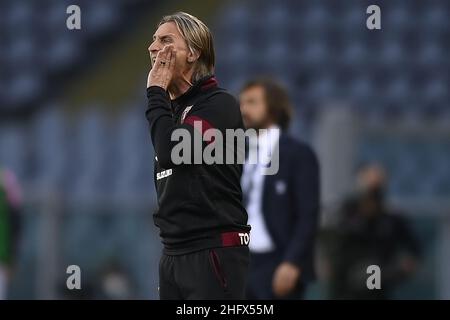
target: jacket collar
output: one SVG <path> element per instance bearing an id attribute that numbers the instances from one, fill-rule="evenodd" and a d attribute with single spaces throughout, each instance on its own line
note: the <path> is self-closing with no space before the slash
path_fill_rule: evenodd
<path id="1" fill-rule="evenodd" d="M 201 91 L 205 91 L 211 88 L 219 86 L 218 85 L 218 83 L 214 75 L 210 75 L 205 77 L 204 77 L 199 80 L 192 85 L 187 91 L 180 96 L 173 100 L 172 101 L 173 105 L 177 106 L 181 105 L 185 105 L 187 103 L 195 96 Z"/>

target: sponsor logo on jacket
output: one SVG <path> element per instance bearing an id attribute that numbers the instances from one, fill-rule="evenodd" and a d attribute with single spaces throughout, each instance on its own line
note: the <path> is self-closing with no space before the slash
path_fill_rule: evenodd
<path id="1" fill-rule="evenodd" d="M 167 177 L 171 175 L 172 175 L 172 169 L 168 169 L 157 173 L 156 176 L 157 180 L 159 180 Z"/>

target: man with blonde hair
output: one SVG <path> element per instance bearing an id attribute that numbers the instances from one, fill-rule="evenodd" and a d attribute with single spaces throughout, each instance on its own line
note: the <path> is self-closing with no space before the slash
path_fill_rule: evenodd
<path id="1" fill-rule="evenodd" d="M 173 133 L 184 131 L 192 140 L 191 146 L 195 145 L 194 136 L 203 136 L 206 130 L 213 128 L 224 134 L 226 129 L 243 129 L 243 123 L 238 102 L 234 97 L 219 87 L 214 75 L 215 57 L 212 36 L 207 26 L 194 16 L 181 12 L 164 17 L 160 22 L 149 48 L 152 68 L 148 76 L 147 87 L 148 107 L 146 114 L 150 127 L 150 133 L 155 152 L 155 180 L 159 207 L 154 216 L 155 223 L 159 228 L 164 247 L 159 269 L 159 293 L 161 299 L 244 299 L 249 256 L 248 245 L 250 228 L 247 224 L 247 213 L 242 204 L 242 192 L 240 186 L 242 164 L 215 163 L 211 164 L 174 161 L 172 153 L 177 142 L 172 140 Z M 200 151 L 192 149 L 189 158 L 194 158 L 214 140 L 205 140 Z M 233 159 L 237 157 L 238 148 L 225 148 L 224 152 L 232 152 Z"/>

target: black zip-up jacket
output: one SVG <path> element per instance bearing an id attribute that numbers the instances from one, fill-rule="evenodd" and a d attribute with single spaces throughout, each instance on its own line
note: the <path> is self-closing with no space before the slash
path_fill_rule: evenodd
<path id="1" fill-rule="evenodd" d="M 194 123 L 202 125 L 201 135 L 209 128 L 219 129 L 225 139 L 225 129 L 244 129 L 239 104 L 234 97 L 218 87 L 215 77 L 211 76 L 198 81 L 185 93 L 176 99 L 171 101 L 167 92 L 159 86 L 152 86 L 147 89 L 148 105 L 146 116 L 150 126 L 150 133 L 156 156 L 155 161 L 154 174 L 159 207 L 154 215 L 154 222 L 160 229 L 160 233 L 166 254 L 183 254 L 203 249 L 221 246 L 223 235 L 232 232 L 249 232 L 250 228 L 247 224 L 247 213 L 242 204 L 242 194 L 240 183 L 243 165 L 239 164 L 174 164 L 171 158 L 172 150 L 180 141 L 171 141 L 172 131 L 181 128 L 186 129 L 192 138 L 191 146 L 194 148 L 194 130 L 200 131 L 198 127 L 194 128 Z M 202 144 L 202 149 L 214 141 L 206 142 Z M 195 148 L 190 152 L 193 161 Z M 234 149 L 234 156 L 242 150 Z"/>

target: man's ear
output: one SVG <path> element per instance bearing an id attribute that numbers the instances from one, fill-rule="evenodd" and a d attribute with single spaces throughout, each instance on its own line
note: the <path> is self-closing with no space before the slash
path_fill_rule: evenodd
<path id="1" fill-rule="evenodd" d="M 199 59 L 200 55 L 200 54 L 197 50 L 190 48 L 188 55 L 187 54 L 187 59 L 188 63 L 193 63 Z"/>

